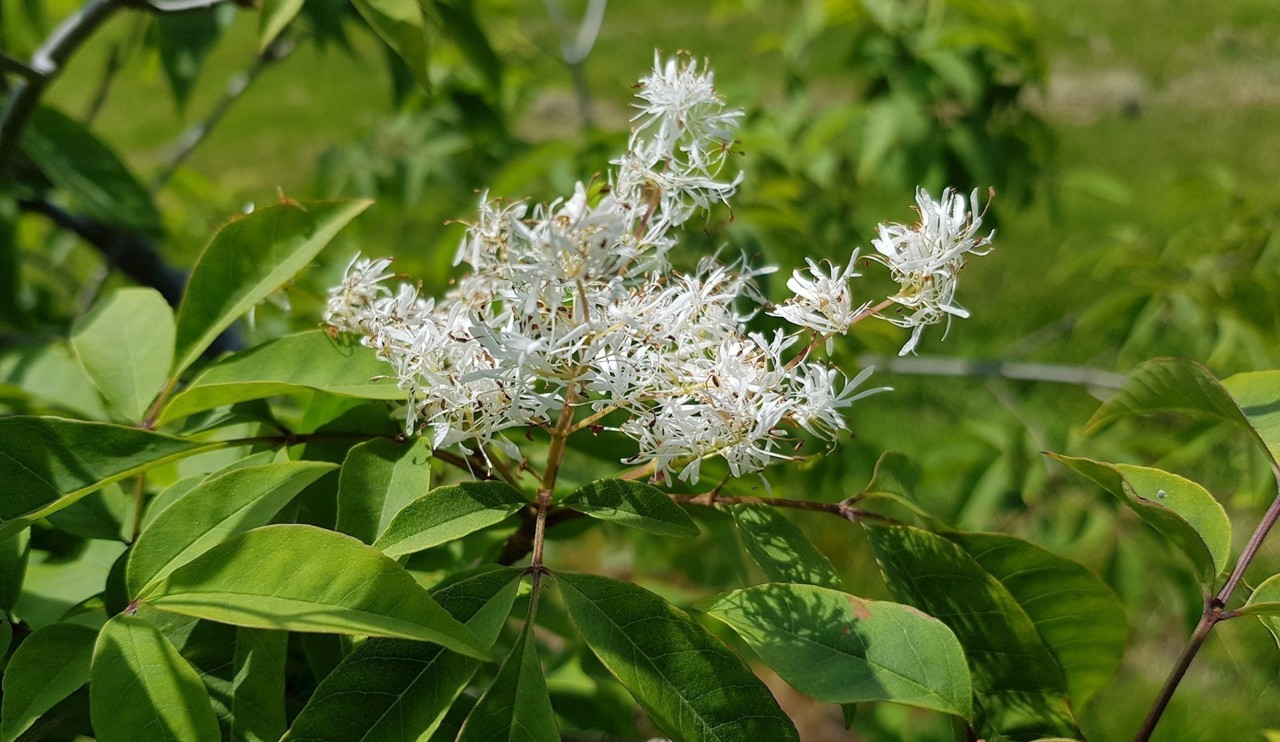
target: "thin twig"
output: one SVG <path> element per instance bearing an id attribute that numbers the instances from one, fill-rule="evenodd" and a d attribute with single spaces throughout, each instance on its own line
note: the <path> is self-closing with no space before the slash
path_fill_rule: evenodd
<path id="1" fill-rule="evenodd" d="M 122 57 L 119 44 L 113 44 L 108 55 L 97 89 L 94 96 L 86 110 L 83 123 L 87 126 L 94 121 L 104 105 L 115 78 L 122 66 Z"/>
<path id="2" fill-rule="evenodd" d="M 933 357 L 892 357 L 864 354 L 856 357 L 856 363 L 861 366 L 873 366 L 882 371 L 907 375 L 921 375 L 996 378 L 1070 384 L 1109 389 L 1120 389 L 1127 375 L 1089 367 L 1065 365 L 1007 362 L 995 360 L 973 360 Z"/>
<path id="3" fill-rule="evenodd" d="M 30 80 L 38 79 L 42 77 L 41 73 L 32 67 L 19 60 L 12 57 L 0 50 L 0 71 L 15 73 Z"/>
<path id="4" fill-rule="evenodd" d="M 212 8 L 228 0 L 141 0 L 130 2 L 130 6 L 141 10 L 159 13 L 175 13 Z"/>
<path id="5" fill-rule="evenodd" d="M 713 491 L 696 495 L 669 494 L 669 499 L 681 504 L 711 507 L 718 505 L 760 505 L 810 511 L 823 512 L 837 516 L 855 523 L 867 520 L 895 524 L 901 524 L 898 520 L 881 514 L 852 507 L 853 500 L 849 499 L 835 503 L 760 496 L 733 496 L 721 495 L 714 489 Z"/>

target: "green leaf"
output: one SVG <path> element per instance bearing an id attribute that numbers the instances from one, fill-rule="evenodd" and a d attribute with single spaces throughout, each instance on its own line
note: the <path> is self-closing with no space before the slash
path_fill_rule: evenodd
<path id="1" fill-rule="evenodd" d="M 130 597 L 140 594 L 150 582 L 161 579 L 233 535 L 267 524 L 274 515 L 306 487 L 337 467 L 327 462 L 284 461 L 237 469 L 205 480 L 159 514 L 141 534 L 131 550 L 126 569 L 126 586 Z"/>
<path id="2" fill-rule="evenodd" d="M 394 515 L 430 489 L 432 445 L 426 437 L 416 436 L 408 444 L 386 439 L 371 440 L 351 448 L 344 461 L 339 481 L 337 529 L 372 544 L 386 529 Z"/>
<path id="3" fill-rule="evenodd" d="M 520 636 L 494 680 L 469 715 L 457 738 L 457 742 L 489 742 L 502 739 L 507 742 L 559 742 L 560 736 L 542 668 L 537 654 L 536 643 L 530 639 L 534 622 L 527 621 Z"/>
<path id="4" fill-rule="evenodd" d="M 1223 508 L 1204 488 L 1192 481 L 1158 469 L 1122 464 L 1111 464 L 1050 453 L 1051 457 L 1092 480 L 1123 502 L 1190 559 L 1202 585 L 1210 585 L 1227 565 L 1231 544 L 1231 524 Z"/>
<path id="5" fill-rule="evenodd" d="M 275 339 L 243 352 L 232 355 L 212 365 L 180 393 L 174 396 L 161 412 L 157 424 L 164 424 L 200 412 L 244 401 L 313 390 L 341 396 L 392 400 L 405 399 L 406 393 L 398 388 L 394 379 L 385 376 L 391 369 L 373 350 L 355 343 L 344 343 L 331 339 L 325 332 L 317 330 Z"/>
<path id="6" fill-rule="evenodd" d="M 49 417 L 0 417 L 0 482 L 5 482 L 6 494 L 0 501 L 0 539 L 29 523 L 70 505 L 85 495 L 108 484 L 155 466 L 219 447 L 222 443 L 201 443 L 130 427 Z"/>
<path id="7" fill-rule="evenodd" d="M 563 505 L 596 518 L 610 521 L 658 535 L 686 537 L 699 535 L 699 530 L 687 513 L 662 491 L 650 485 L 628 480 L 607 479 L 593 482 L 582 487 L 562 500 Z"/>
<path id="8" fill-rule="evenodd" d="M 1019 740 L 1047 735 L 1073 735 L 1078 734 L 1067 698 L 1067 683 L 1062 668 L 1037 631 L 1036 625 L 1006 587 L 956 544 L 939 535 L 909 526 L 872 526 L 865 527 L 889 588 L 898 598 L 940 619 L 952 630 L 964 648 L 977 700 L 978 731 L 985 735 L 999 733 Z"/>
<path id="9" fill-rule="evenodd" d="M 504 483 L 495 481 L 461 483 L 437 488 L 416 499 L 396 514 L 374 545 L 390 556 L 401 556 L 454 540 L 503 520 L 526 505 L 527 501 L 519 491 Z"/>
<path id="10" fill-rule="evenodd" d="M 430 76 L 429 33 L 422 6 L 415 0 L 352 0 L 354 6 L 377 35 L 400 56 L 424 90 L 430 91 L 432 86 Z"/>
<path id="11" fill-rule="evenodd" d="M 224 29 L 234 17 L 234 5 L 225 4 L 217 7 L 198 8 L 181 12 L 159 13 L 154 16 L 154 38 L 160 54 L 161 64 L 179 109 L 185 108 L 204 61 L 221 36 Z"/>
<path id="12" fill-rule="evenodd" d="M 1086 424 L 1089 429 L 1094 429 L 1120 418 L 1132 415 L 1166 412 L 1178 412 L 1219 419 L 1235 424 L 1251 434 L 1270 453 L 1271 447 L 1257 432 L 1249 419 L 1221 382 L 1205 367 L 1192 361 L 1169 358 L 1159 358 L 1142 363 L 1131 372 L 1117 395 L 1099 408 Z M 1245 379 L 1239 382 L 1241 392 L 1248 393 L 1254 390 L 1251 380 Z"/>
<path id="13" fill-rule="evenodd" d="M 14 740 L 40 717 L 87 682 L 90 676 L 90 664 L 98 631 L 75 624 L 54 624 L 35 631 L 22 642 L 8 662 L 3 677 L 3 698 L 0 707 L 0 739 Z"/>
<path id="14" fill-rule="evenodd" d="M 170 306 L 156 290 L 148 288 L 126 288 L 111 294 L 74 325 L 71 332 L 70 343 L 81 363 L 107 401 L 126 418 L 136 422 L 142 420 L 151 403 L 164 387 L 172 360 L 175 328 Z"/>
<path id="15" fill-rule="evenodd" d="M 362 200 L 338 202 L 306 202 L 284 201 L 236 218 L 219 231 L 193 268 L 178 314 L 177 321 L 174 375 L 195 361 L 216 337 L 239 317 L 309 264 L 338 231 L 371 203 Z"/>
<path id="16" fill-rule="evenodd" d="M 29 543 L 29 531 L 24 529 L 10 534 L 0 539 L 0 611 L 12 612 L 21 594 L 30 554 Z"/>
<path id="17" fill-rule="evenodd" d="M 556 580 L 575 627 L 598 658 L 647 711 L 651 719 L 676 742 L 785 742 L 799 739 L 797 731 L 762 682 L 751 671 L 740 657 L 686 615 L 653 593 L 631 584 L 599 576 L 556 572 Z"/>
<path id="18" fill-rule="evenodd" d="M 858 496 L 859 503 L 877 499 L 887 500 L 903 507 L 927 523 L 934 525 L 938 523 L 937 519 L 921 507 L 917 501 L 914 493 L 916 476 L 906 456 L 895 452 L 886 452 L 881 455 L 876 464 L 872 479 Z"/>
<path id="19" fill-rule="evenodd" d="M 163 634 L 143 619 L 120 613 L 108 621 L 100 633 L 93 655 L 90 683 L 90 697 L 93 728 L 100 742 L 133 742 L 152 739 L 217 742 L 221 736 L 208 694 L 197 673 Z"/>
<path id="20" fill-rule="evenodd" d="M 22 133 L 22 149 L 54 184 L 68 193 L 79 210 L 96 221 L 152 235 L 161 233 L 161 219 L 148 191 L 131 173 L 115 153 L 82 125 L 53 108 L 41 107 L 34 112 Z"/>
<path id="21" fill-rule="evenodd" d="M 841 703 L 869 701 L 892 701 L 972 718 L 972 689 L 964 652 L 957 638 L 945 624 L 910 607 L 890 602 L 866 600 L 832 589 L 808 585 L 770 583 L 700 600 L 699 608 L 733 628 L 764 661 L 796 689 L 822 702 Z"/>
<path id="22" fill-rule="evenodd" d="M 123 525 L 131 516 L 134 510 L 134 497 L 125 494 L 118 485 L 113 484 L 90 493 L 71 505 L 46 516 L 49 524 L 64 532 L 84 538 L 89 538 L 124 541 Z"/>
<path id="23" fill-rule="evenodd" d="M 33 405 L 68 413 L 75 417 L 94 419 L 104 419 L 108 416 L 99 392 L 80 364 L 74 358 L 67 343 L 60 341 L 43 344 L 13 345 L 0 351 L 0 403 L 15 399 L 24 405 L 17 409 L 26 409 Z"/>
<path id="24" fill-rule="evenodd" d="M 1223 386 L 1235 400 L 1248 420 L 1257 437 L 1268 452 L 1273 463 L 1280 462 L 1280 371 L 1262 371 L 1237 374 L 1225 380 Z"/>
<path id="25" fill-rule="evenodd" d="M 1257 617 L 1273 636 L 1280 646 L 1280 575 L 1275 575 L 1263 581 L 1255 588 L 1245 605 L 1235 612 L 1240 615 L 1251 615 Z"/>
<path id="26" fill-rule="evenodd" d="M 287 524 L 262 527 L 235 536 L 172 572 L 167 578 L 153 583 L 136 599 L 171 612 L 240 626 L 324 633 L 363 634 L 434 642 L 470 656 L 488 659 L 487 648 L 465 627 L 445 613 L 407 571 L 392 559 L 351 537 L 311 526 Z"/>
<path id="27" fill-rule="evenodd" d="M 333 742 L 412 742 L 428 738 L 476 672 L 481 663 L 431 644 L 394 639 L 369 639 L 349 654 L 321 683 L 298 716 L 285 739 Z M 485 644 L 493 644 L 506 621 L 519 588 L 520 569 L 488 569 L 456 579 L 430 592 L 448 613 L 471 628 Z M 351 704 L 352 697 L 360 697 L 361 703 Z"/>
<path id="28" fill-rule="evenodd" d="M 501 94 L 503 65 L 500 57 L 494 50 L 476 16 L 473 2 L 469 0 L 437 0 L 433 4 L 441 19 L 446 37 L 459 48 L 473 67 L 480 72 L 486 86 L 491 94 L 496 97 Z"/>
<path id="29" fill-rule="evenodd" d="M 1073 706 L 1080 709 L 1119 668 L 1126 644 L 1127 628 L 1124 605 L 1107 584 L 1080 564 L 1058 556 L 1020 539 L 999 534 L 951 533 L 943 534 L 962 548 L 986 571 L 998 580 L 1033 622 L 1039 635 L 1062 667 Z"/>
<path id="30" fill-rule="evenodd" d="M 234 677 L 232 683 L 232 739 L 247 742 L 275 742 L 286 732 L 285 695 L 286 691 L 285 672 L 288 644 L 288 632 L 245 628 L 237 628 L 234 661 Z"/>
<path id="31" fill-rule="evenodd" d="M 774 508 L 762 505 L 720 506 L 730 511 L 738 528 L 738 532 L 747 551 L 772 581 L 810 584 L 837 589 L 842 587 L 840 576 L 828 558 L 815 548 L 800 529 Z"/>
<path id="32" fill-rule="evenodd" d="M 21 597 L 14 608 L 14 613 L 30 626 L 36 628 L 54 624 L 77 613 L 76 606 L 82 606 L 88 597 L 104 593 L 110 572 L 125 550 L 125 545 L 118 541 L 91 540 L 71 555 L 60 555 L 40 550 L 33 550 Z"/>
<path id="33" fill-rule="evenodd" d="M 304 5 L 304 0 L 263 0 L 260 13 L 259 34 L 259 52 L 265 51 L 271 43 L 297 15 Z"/>

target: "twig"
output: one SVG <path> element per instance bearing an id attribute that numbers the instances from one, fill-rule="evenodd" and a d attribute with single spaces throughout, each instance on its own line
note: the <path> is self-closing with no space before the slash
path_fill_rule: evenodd
<path id="1" fill-rule="evenodd" d="M 1277 495 L 1251 536 L 1235 565 L 1233 572 L 1217 595 L 1205 601 L 1205 607 L 1200 620 L 1165 682 L 1142 726 L 1134 738 L 1134 742 L 1147 742 L 1153 733 L 1163 713 L 1193 660 L 1217 622 L 1233 617 L 1233 613 L 1224 610 L 1243 577 L 1244 573 L 1255 557 L 1263 541 L 1280 517 L 1280 491 Z M 1280 468 L 1275 468 L 1278 490 L 1280 489 Z"/>
<path id="2" fill-rule="evenodd" d="M 223 96 L 213 107 L 206 118 L 185 130 L 179 138 L 174 154 L 164 168 L 151 184 L 152 191 L 158 191 L 170 180 L 176 171 L 211 133 L 227 113 L 265 69 L 289 56 L 296 47 L 296 43 L 285 34 L 281 34 L 268 45 L 249 68 L 231 79 Z"/>
<path id="3" fill-rule="evenodd" d="M 1009 379 L 1071 384 L 1110 389 L 1120 389 L 1127 375 L 1094 368 L 1079 366 L 1008 362 L 993 360 L 972 360 L 932 357 L 889 357 L 867 354 L 856 357 L 856 363 L 861 366 L 873 366 L 883 371 L 908 375 L 954 376 Z"/>
<path id="4" fill-rule="evenodd" d="M 108 55 L 97 90 L 86 111 L 83 122 L 86 126 L 92 123 L 102 109 L 116 76 L 122 65 L 120 49 L 119 44 L 113 44 Z"/>
<path id="5" fill-rule="evenodd" d="M 141 10 L 159 13 L 177 13 L 194 10 L 207 9 L 223 3 L 227 0 L 136 0 L 130 3 L 130 6 Z"/>
<path id="6" fill-rule="evenodd" d="M 731 496 L 721 495 L 714 489 L 713 491 L 696 495 L 668 494 L 669 498 L 675 502 L 690 505 L 713 507 L 717 505 L 759 505 L 828 513 L 856 523 L 866 520 L 895 524 L 901 524 L 898 520 L 887 516 L 853 507 L 854 497 L 835 503 L 760 496 Z"/>
<path id="7" fill-rule="evenodd" d="M 23 62 L 12 57 L 0 50 L 0 71 L 10 72 L 15 73 L 30 80 L 38 79 L 42 77 L 41 73 Z"/>

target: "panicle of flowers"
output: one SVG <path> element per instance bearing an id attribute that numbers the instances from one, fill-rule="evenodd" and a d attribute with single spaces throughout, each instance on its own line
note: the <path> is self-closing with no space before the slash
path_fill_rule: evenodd
<path id="1" fill-rule="evenodd" d="M 834 437 L 847 427 L 845 412 L 860 398 L 883 389 L 862 389 L 870 368 L 849 379 L 838 369 L 809 358 L 813 347 L 883 309 L 853 300 L 856 251 L 843 268 L 811 261 L 787 283 L 796 296 L 769 311 L 800 328 L 770 335 L 747 332 L 747 323 L 764 302 L 753 280 L 766 271 L 708 258 L 690 273 L 672 271 L 666 255 L 676 241 L 675 228 L 735 192 L 742 176 L 721 177 L 741 112 L 726 109 L 709 73 L 690 60 L 656 58 L 654 70 L 640 81 L 636 116 L 628 147 L 601 182 L 577 185 L 572 196 L 546 204 L 499 201 L 484 195 L 454 259 L 469 270 L 438 298 L 424 298 L 413 284 L 390 289 L 390 261 L 355 258 L 341 284 L 331 290 L 324 320 L 334 329 L 356 334 L 388 364 L 407 395 L 406 428 L 431 434 L 432 445 L 488 455 L 490 446 L 519 458 L 519 449 L 505 431 L 540 427 L 554 432 L 603 427 L 632 438 L 637 450 L 625 462 L 650 466 L 656 479 L 698 481 L 704 459 L 721 457 L 735 476 L 758 472 L 774 460 L 791 458 L 799 436 Z M 927 306 L 953 306 L 952 294 L 935 290 L 982 241 L 974 239 L 980 220 L 954 208 L 949 190 L 938 207 L 921 192 L 921 227 L 883 229 L 880 237 L 894 257 L 876 256 L 904 281 L 903 293 L 891 300 L 920 312 Z"/>

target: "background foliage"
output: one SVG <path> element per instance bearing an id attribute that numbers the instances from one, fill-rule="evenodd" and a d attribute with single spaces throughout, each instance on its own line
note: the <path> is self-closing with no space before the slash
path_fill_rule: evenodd
<path id="1" fill-rule="evenodd" d="M 583 7 L 517 3 L 441 0 L 427 5 L 423 48 L 392 34 L 401 54 L 389 53 L 369 4 L 308 0 L 299 17 L 263 46 L 290 4 L 265 2 L 259 12 L 230 5 L 175 15 L 118 13 L 75 55 L 32 120 L 0 222 L 0 401 L 9 411 L 137 420 L 166 377 L 131 371 L 131 396 L 102 398 L 74 359 L 96 323 L 138 322 L 140 343 L 168 332 L 124 275 L 41 203 L 146 241 L 172 270 L 189 270 L 214 231 L 249 204 L 266 207 L 280 198 L 369 198 L 374 203 L 228 341 L 246 345 L 315 326 L 323 296 L 354 249 L 399 256 L 398 269 L 443 287 L 460 229 L 447 220 L 468 218 L 480 188 L 499 196 L 548 198 L 568 191 L 626 141 L 628 84 L 650 64 L 654 47 L 709 57 L 725 98 L 748 111 L 740 147 L 747 178 L 737 208 L 710 220 L 681 260 L 723 246 L 790 269 L 806 254 L 841 259 L 884 218 L 905 220 L 913 186 L 996 187 L 997 253 L 967 270 L 964 301 L 975 317 L 954 327 L 945 347 L 930 337 L 922 351 L 960 358 L 1078 366 L 1123 373 L 1150 357 L 1170 355 L 1201 361 L 1220 377 L 1280 364 L 1280 204 L 1273 185 L 1280 151 L 1280 18 L 1265 0 L 1242 0 L 1192 7 L 1166 0 L 1032 4 L 991 0 L 823 2 L 614 3 L 587 55 L 569 65 Z M 1076 713 L 1089 739 L 1122 738 L 1138 725 L 1146 705 L 1123 700 L 1152 697 L 1202 608 L 1196 579 L 1133 514 L 1040 451 L 1167 468 L 1204 484 L 1232 516 L 1237 550 L 1272 494 L 1266 462 L 1225 425 L 1170 418 L 1083 432 L 1110 376 L 1072 385 L 981 376 L 917 375 L 931 365 L 888 360 L 901 341 L 895 329 L 863 325 L 840 348 L 846 368 L 878 360 L 895 393 L 863 400 L 854 419 L 856 438 L 775 483 L 780 495 L 817 491 L 833 502 L 863 489 L 882 450 L 903 451 L 920 472 L 915 495 L 926 511 L 958 528 L 1014 534 L 1093 569 L 1121 596 L 1129 624 L 1124 664 Z M 114 485 L 31 529 L 26 580 L 14 613 L 38 630 L 102 589 L 130 531 L 131 498 Z M 1280 728 L 1279 663 L 1263 626 L 1236 620 L 1218 630 L 1176 697 L 1156 738 L 1198 740 L 1233 730 Z M 678 602 L 739 586 L 759 569 L 732 549 L 645 535 L 625 541 L 595 533 L 558 545 L 557 561 L 630 579 Z M 800 512 L 795 519 L 828 556 L 851 593 L 889 599 L 873 554 L 888 548 L 836 519 Z M 596 670 L 565 662 L 549 680 L 558 713 L 586 717 L 631 703 Z M 949 740 L 950 725 L 939 716 L 882 704 L 861 709 L 847 738 Z M 5 1 L 0 47 L 25 59 L 74 3 Z M 813 702 L 775 683 L 786 709 L 813 739 L 845 739 L 837 707 Z M 346 648 L 337 640 L 308 640 L 302 648 L 258 647 L 251 629 L 233 629 L 235 651 L 290 652 L 316 668 L 333 667 Z M 155 490 L 228 465 L 240 455 L 224 450 L 173 464 L 150 477 Z M 346 411 L 333 397 L 295 400 L 288 413 L 310 430 Z M 416 567 L 427 580 L 467 561 L 482 544 L 442 548 Z M 160 658 L 178 650 L 122 618 L 109 631 Z M 60 643 L 81 663 L 92 640 L 68 624 Z M 1251 582 L 1278 571 L 1280 550 L 1265 546 Z M 575 480 L 589 481 L 600 464 L 574 451 Z M 623 710 L 614 736 L 638 735 Z M 725 534 L 713 513 L 704 524 L 712 539 Z"/>

